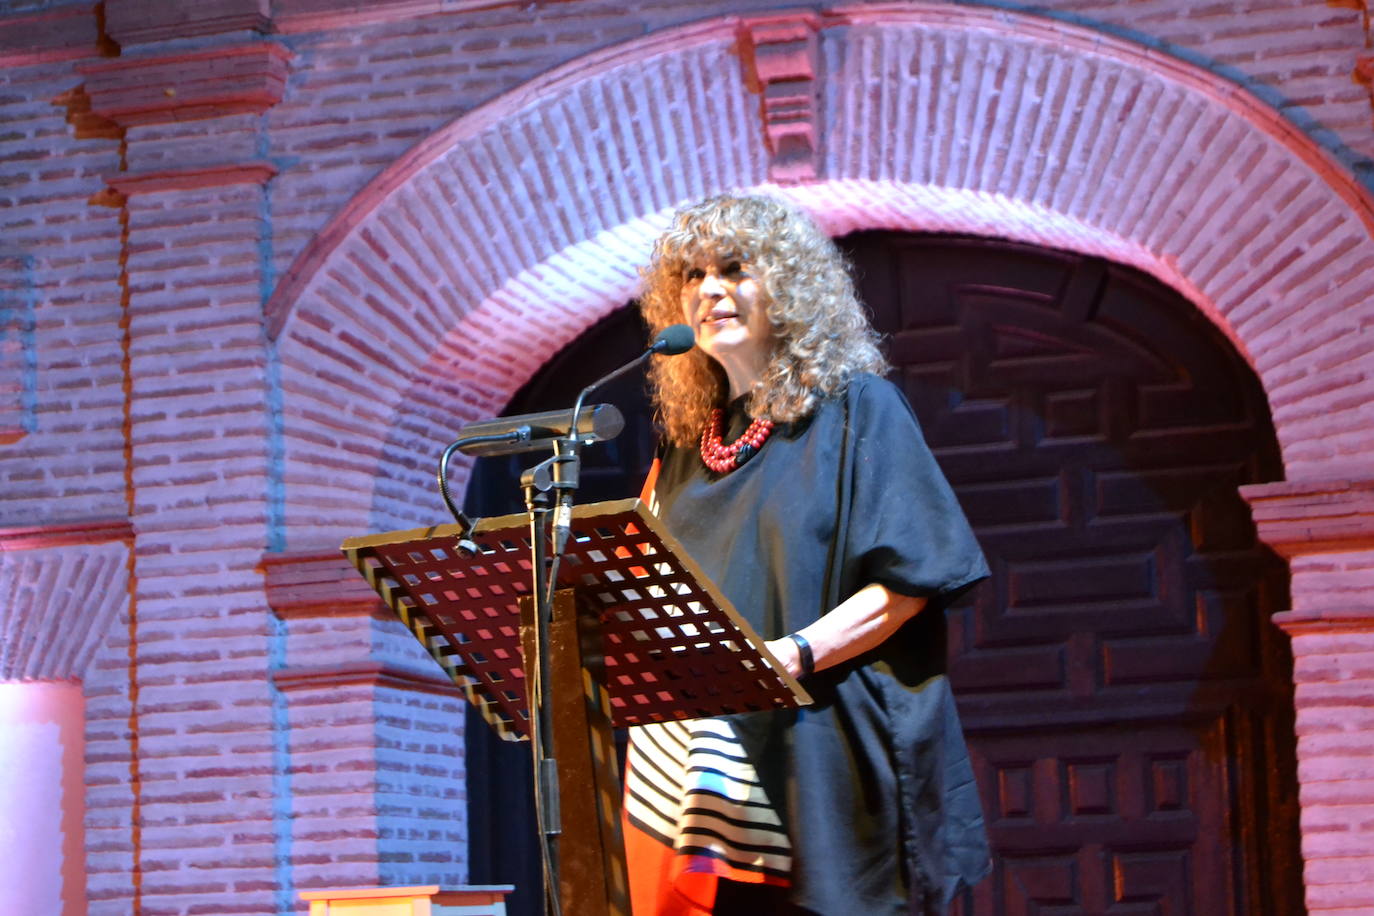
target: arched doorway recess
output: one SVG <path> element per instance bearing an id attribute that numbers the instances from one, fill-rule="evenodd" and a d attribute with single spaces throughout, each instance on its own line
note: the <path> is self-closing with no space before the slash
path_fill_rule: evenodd
<path id="1" fill-rule="evenodd" d="M 1259 541 L 1236 487 L 1278 479 L 1280 462 L 1263 392 L 1243 358 L 1182 297 L 1139 272 L 1089 257 L 1020 244 L 968 237 L 861 232 L 844 239 L 900 383 L 922 421 L 925 434 L 977 530 L 994 576 L 950 615 L 950 661 L 995 849 L 995 874 L 960 902 L 957 912 L 985 916 L 1039 911 L 1229 913 L 1281 916 L 1303 912 L 1292 717 L 1292 657 L 1269 616 L 1287 606 L 1287 570 Z M 632 316 L 617 312 L 585 333 L 523 387 L 506 409 L 516 413 L 557 407 L 578 384 L 634 356 L 643 341 Z M 470 766 L 485 791 L 472 799 L 473 819 L 510 844 L 520 840 L 493 822 L 519 805 L 520 787 L 487 778 L 482 765 L 521 766 L 524 748 L 491 748 L 481 733 L 469 737 Z M 627 383 L 610 400 L 639 415 L 624 449 L 592 449 L 604 499 L 633 493 L 646 465 L 644 399 Z M 484 511 L 515 485 L 516 471 L 484 463 L 468 497 Z M 481 880 L 511 881 L 515 854 L 494 850 Z M 537 882 L 537 863 L 530 857 L 525 871 Z"/>

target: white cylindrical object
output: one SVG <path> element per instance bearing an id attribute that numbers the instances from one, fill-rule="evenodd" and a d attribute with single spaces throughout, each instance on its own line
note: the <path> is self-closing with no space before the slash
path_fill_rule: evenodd
<path id="1" fill-rule="evenodd" d="M 84 697 L 80 683 L 30 681 L 0 683 L 0 887 L 5 888 L 6 911 L 18 914 L 52 914 L 56 916 L 83 916 L 86 912 L 84 836 Z"/>

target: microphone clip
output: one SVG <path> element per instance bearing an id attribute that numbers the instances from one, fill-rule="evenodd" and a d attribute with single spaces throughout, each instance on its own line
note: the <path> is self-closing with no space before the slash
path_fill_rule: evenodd
<path id="1" fill-rule="evenodd" d="M 556 495 L 552 523 L 553 535 L 552 556 L 557 557 L 564 551 L 571 535 L 571 526 L 573 495 L 580 482 L 580 454 L 581 442 L 572 435 L 554 439 L 555 454 L 522 473 L 521 484 L 527 495 L 527 501 L 532 501 L 536 493 L 546 493 L 552 489 Z"/>
<path id="2" fill-rule="evenodd" d="M 555 490 L 559 495 L 574 490 L 579 486 L 580 470 L 580 448 L 582 443 L 576 438 L 568 436 L 554 439 L 555 453 L 522 473 L 521 480 L 522 488 L 535 490 L 542 493 Z"/>

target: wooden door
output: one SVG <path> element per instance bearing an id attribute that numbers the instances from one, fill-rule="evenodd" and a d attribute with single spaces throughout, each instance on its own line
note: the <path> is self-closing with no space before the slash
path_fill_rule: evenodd
<path id="1" fill-rule="evenodd" d="M 1265 398 L 1248 366 L 1191 304 L 1145 275 L 1091 258 L 979 239 L 863 233 L 846 240 L 878 328 L 888 335 L 891 361 L 932 447 L 974 525 L 993 572 L 970 603 L 950 612 L 950 674 L 962 711 L 995 852 L 994 875 L 960 901 L 958 912 L 985 914 L 1295 914 L 1303 911 L 1297 838 L 1290 661 L 1285 640 L 1268 618 L 1287 607 L 1286 567 L 1258 543 L 1237 486 L 1279 478 L 1280 466 Z"/>

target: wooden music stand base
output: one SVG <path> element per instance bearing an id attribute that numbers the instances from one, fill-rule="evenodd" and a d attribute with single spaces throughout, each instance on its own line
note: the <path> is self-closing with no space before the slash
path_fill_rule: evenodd
<path id="1" fill-rule="evenodd" d="M 559 890 L 564 916 L 630 916 L 629 894 L 621 825 L 621 787 L 610 714 L 610 704 L 600 663 L 599 620 L 596 610 L 585 605 L 580 608 L 573 589 L 561 589 L 555 593 L 549 630 L 552 685 L 548 695 L 558 767 L 562 833 L 559 842 Z M 521 597 L 521 635 L 525 657 L 531 657 L 534 634 L 532 598 Z"/>

